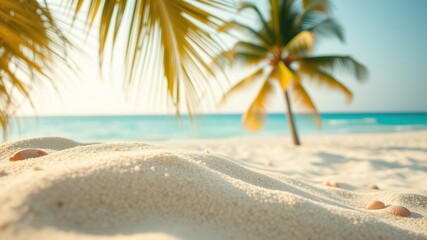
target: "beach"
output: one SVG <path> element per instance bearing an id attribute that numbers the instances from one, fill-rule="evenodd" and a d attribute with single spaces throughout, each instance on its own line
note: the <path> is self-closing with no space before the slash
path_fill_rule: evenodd
<path id="1" fill-rule="evenodd" d="M 303 146 L 293 147 L 288 136 L 236 137 L 216 139 L 193 139 L 139 142 L 78 143 L 70 139 L 54 137 L 28 139 L 2 143 L 0 152 L 0 239 L 235 239 L 427 239 L 427 131 L 411 132 L 302 136 Z M 46 156 L 18 161 L 9 161 L 9 157 L 18 151 L 27 148 L 35 148 L 48 152 Z M 409 217 L 394 216 L 388 212 L 392 205 L 400 205 L 412 211 Z M 366 205 L 372 200 L 384 201 L 385 209 L 367 210 Z M 325 186 L 326 181 L 338 182 L 338 187 Z M 368 184 L 375 184 L 379 190 L 368 188 Z"/>
<path id="2" fill-rule="evenodd" d="M 427 54 L 427 31 L 423 23 L 427 21 L 427 1 L 387 1 L 289 0 L 250 1 L 238 0 L 80 0 L 76 1 L 0 0 L 0 193 L 0 240 L 124 240 L 145 239 L 304 240 L 309 239 L 342 240 L 427 240 L 427 69 L 424 65 Z"/>

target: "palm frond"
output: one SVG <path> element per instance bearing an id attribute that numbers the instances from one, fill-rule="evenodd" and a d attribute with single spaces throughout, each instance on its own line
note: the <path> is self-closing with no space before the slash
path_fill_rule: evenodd
<path id="1" fill-rule="evenodd" d="M 45 81 L 54 84 L 52 72 L 48 71 L 54 66 L 58 66 L 61 64 L 68 66 L 66 59 L 66 49 L 70 44 L 66 38 L 58 28 L 50 13 L 46 4 L 42 4 L 35 0 L 26 0 L 22 1 L 8 0 L 0 0 L 0 124 L 3 130 L 4 138 L 7 134 L 7 128 L 10 117 L 14 114 L 21 104 L 17 99 L 23 99 L 27 100 L 32 104 L 30 93 L 33 88 Z"/>
<path id="2" fill-rule="evenodd" d="M 241 11 L 245 9 L 252 9 L 257 15 L 262 24 L 262 29 L 265 31 L 269 41 L 271 43 L 275 42 L 275 35 L 273 30 L 268 23 L 268 22 L 263 15 L 259 9 L 255 4 L 247 2 L 242 2 L 239 7 L 239 11 Z"/>
<path id="3" fill-rule="evenodd" d="M 91 27 L 96 17 L 100 15 L 99 40 L 100 45 L 99 54 L 102 59 L 108 46 L 106 42 L 111 41 L 112 47 L 116 48 L 116 39 L 119 32 L 123 34 L 126 43 L 125 62 L 126 71 L 125 75 L 127 87 L 148 79 L 156 85 L 165 86 L 165 88 L 178 112 L 184 105 L 190 114 L 199 107 L 200 93 L 210 87 L 207 81 L 215 76 L 212 65 L 207 63 L 220 54 L 224 48 L 219 39 L 212 35 L 214 29 L 218 28 L 223 22 L 219 16 L 224 9 L 230 9 L 233 5 L 233 0 L 217 0 L 213 1 L 201 0 L 196 1 L 168 0 L 138 0 L 134 1 L 84 0 L 68 0 L 70 6 L 74 6 L 76 14 L 82 10 L 82 6 L 88 3 L 89 9 L 86 19 L 89 27 Z M 222 68 L 219 63 L 212 62 L 217 68 Z M 152 74 L 160 71 L 163 74 Z"/>
<path id="4" fill-rule="evenodd" d="M 303 31 L 299 33 L 289 42 L 289 43 L 285 45 L 283 51 L 291 56 L 299 56 L 308 54 L 312 52 L 315 39 L 313 32 L 309 31 Z"/>
<path id="5" fill-rule="evenodd" d="M 214 64 L 222 65 L 220 66 L 224 67 L 234 65 L 241 65 L 246 67 L 259 64 L 267 59 L 269 53 L 269 49 L 265 48 L 262 46 L 249 42 L 239 41 L 231 49 L 222 52 L 218 55 L 212 60 Z"/>
<path id="6" fill-rule="evenodd" d="M 362 81 L 366 79 L 368 73 L 366 67 L 351 57 L 347 56 L 321 56 L 317 57 L 309 57 L 301 58 L 299 61 L 315 69 L 321 69 L 328 72 L 339 71 L 353 75 L 356 79 Z"/>
<path id="7" fill-rule="evenodd" d="M 292 86 L 292 91 L 296 104 L 298 104 L 302 106 L 307 109 L 315 115 L 318 127 L 320 127 L 321 123 L 321 118 L 316 106 L 308 93 L 305 88 L 300 81 L 295 81 L 293 85 Z"/>
<path id="8" fill-rule="evenodd" d="M 223 51 L 217 55 L 213 58 L 210 67 L 212 69 L 216 69 L 217 65 L 221 67 L 221 69 L 225 69 L 227 67 L 232 65 L 234 61 L 235 56 L 234 55 L 234 51 L 231 50 Z"/>
<path id="9" fill-rule="evenodd" d="M 295 21 L 295 27 L 301 31 L 306 30 L 312 27 L 327 18 L 327 17 L 324 13 L 313 11 L 309 9 L 304 9 L 302 13 L 298 15 Z"/>
<path id="10" fill-rule="evenodd" d="M 281 38 L 281 21 L 280 17 L 283 16 L 284 16 L 284 14 L 280 12 L 281 8 L 280 3 L 282 2 L 279 0 L 270 0 L 270 23 L 272 27 L 274 35 L 275 35 L 275 43 L 279 43 L 282 39 Z M 283 1 L 282 4 L 284 4 Z"/>
<path id="11" fill-rule="evenodd" d="M 271 19 L 270 21 L 272 26 L 275 26 L 277 20 L 278 27 L 280 29 L 276 33 L 276 44 L 283 46 L 289 43 L 295 36 L 298 32 L 298 28 L 296 24 L 297 19 L 300 13 L 297 7 L 297 1 L 293 0 L 284 0 L 282 1 L 272 0 L 269 2 L 275 1 L 279 2 L 278 5 L 279 5 L 278 10 L 273 10 L 273 5 L 269 6 L 271 7 L 270 11 Z M 279 14 L 278 18 L 273 18 L 273 15 L 277 15 L 275 14 Z M 274 4 L 277 5 L 277 3 Z"/>
<path id="12" fill-rule="evenodd" d="M 239 41 L 234 45 L 230 51 L 231 54 L 229 56 L 233 59 L 229 59 L 235 62 L 234 63 L 240 64 L 246 66 L 256 65 L 266 60 L 269 54 L 269 49 L 259 45 L 249 42 Z"/>
<path id="13" fill-rule="evenodd" d="M 282 92 L 284 92 L 288 90 L 288 88 L 292 82 L 295 78 L 295 77 L 291 70 L 281 61 L 279 61 L 279 62 L 274 70 L 273 75 L 272 73 L 272 78 L 278 80 L 281 87 Z"/>
<path id="14" fill-rule="evenodd" d="M 320 86 L 325 86 L 331 89 L 339 91 L 345 95 L 347 99 L 348 103 L 352 101 L 353 95 L 351 91 L 344 85 L 334 78 L 334 77 L 327 73 L 317 68 L 312 67 L 312 66 L 301 63 L 299 68 L 299 72 L 304 75 L 308 77 L 308 81 L 309 80 L 317 82 Z"/>
<path id="15" fill-rule="evenodd" d="M 220 101 L 220 104 L 223 104 L 229 96 L 234 94 L 245 89 L 251 85 L 256 82 L 257 79 L 261 77 L 264 73 L 264 69 L 263 68 L 259 68 L 259 69 L 253 72 L 244 78 L 239 81 L 225 93 L 222 97 Z"/>
<path id="16" fill-rule="evenodd" d="M 235 51 L 232 56 L 233 56 L 233 60 L 235 65 L 239 65 L 249 67 L 258 65 L 266 61 L 266 56 L 264 55 L 260 55 L 252 53 L 245 52 Z"/>
<path id="17" fill-rule="evenodd" d="M 258 43 L 262 46 L 267 47 L 274 43 L 270 39 L 267 33 L 267 31 L 263 32 L 256 29 L 243 23 L 240 23 L 236 21 L 232 20 L 233 21 L 228 21 L 219 26 L 217 29 L 220 32 L 225 32 L 230 34 L 231 30 L 237 31 L 247 36 L 250 36 L 252 41 Z"/>
<path id="18" fill-rule="evenodd" d="M 266 78 L 266 79 L 258 94 L 254 100 L 251 104 L 249 108 L 243 116 L 242 121 L 245 128 L 246 129 L 253 132 L 258 131 L 262 129 L 264 125 L 266 114 L 266 105 L 269 97 L 271 97 L 273 93 L 274 87 L 271 83 L 270 78 Z"/>
<path id="19" fill-rule="evenodd" d="M 303 8 L 312 11 L 317 11 L 327 13 L 330 11 L 329 8 L 330 5 L 329 0 L 302 0 L 302 2 Z"/>
<path id="20" fill-rule="evenodd" d="M 239 41 L 232 47 L 233 51 L 244 52 L 249 52 L 254 53 L 260 55 L 265 55 L 269 52 L 269 48 L 264 47 L 254 43 L 250 42 L 243 41 Z"/>
<path id="21" fill-rule="evenodd" d="M 331 18 L 328 18 L 316 24 L 312 27 L 308 29 L 310 31 L 314 33 L 318 36 L 325 38 L 334 37 L 338 38 L 341 42 L 344 42 L 344 36 L 342 27 L 338 24 L 338 22 Z"/>

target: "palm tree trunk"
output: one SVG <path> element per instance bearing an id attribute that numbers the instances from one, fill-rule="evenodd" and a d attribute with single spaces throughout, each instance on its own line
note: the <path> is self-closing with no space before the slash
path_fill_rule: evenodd
<path id="1" fill-rule="evenodd" d="M 288 91 L 285 91 L 284 94 L 287 110 L 287 116 L 289 124 L 290 130 L 291 130 L 291 134 L 293 141 L 294 145 L 298 146 L 301 145 L 298 135 L 294 120 L 294 116 L 293 116 L 291 104 L 289 96 Z"/>

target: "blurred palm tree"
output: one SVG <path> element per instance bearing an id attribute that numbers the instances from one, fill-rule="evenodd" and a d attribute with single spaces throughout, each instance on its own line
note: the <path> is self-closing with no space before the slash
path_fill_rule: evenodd
<path id="1" fill-rule="evenodd" d="M 234 8 L 233 0 L 137 0 L 133 1 L 121 0 L 68 0 L 68 7 L 75 10 L 74 14 L 75 18 L 81 11 L 85 15 L 86 25 L 91 29 L 99 16 L 99 47 L 100 65 L 102 66 L 106 50 L 112 51 L 124 44 L 126 48 L 123 61 L 125 68 L 125 85 L 129 87 L 133 84 L 139 84 L 144 81 L 151 81 L 153 89 L 165 89 L 178 114 L 183 107 L 190 113 L 195 111 L 199 106 L 201 98 L 207 95 L 211 89 L 208 80 L 214 79 L 218 72 L 212 70 L 215 66 L 207 64 L 225 48 L 221 41 L 213 34 L 218 26 L 223 23 L 223 19 L 219 15 L 229 12 Z"/>
<path id="2" fill-rule="evenodd" d="M 262 128 L 265 120 L 267 103 L 273 93 L 274 88 L 279 86 L 285 100 L 292 138 L 295 145 L 300 145 L 300 142 L 294 120 L 291 101 L 289 96 L 289 92 L 305 107 L 315 114 L 320 127 L 320 118 L 317 108 L 303 85 L 303 81 L 311 81 L 327 87 L 344 93 L 348 100 L 352 101 L 352 92 L 331 73 L 342 70 L 353 75 L 357 80 L 365 79 L 367 71 L 364 66 L 348 56 L 312 56 L 313 47 L 316 40 L 322 37 L 335 37 L 343 41 L 342 29 L 328 14 L 329 8 L 327 0 L 269 0 L 268 19 L 264 16 L 256 5 L 248 2 L 241 5 L 240 10 L 249 9 L 256 14 L 260 27 L 255 27 L 250 24 L 233 20 L 226 23 L 219 29 L 223 31 L 244 33 L 243 40 L 238 41 L 230 50 L 223 52 L 220 56 L 229 58 L 229 60 L 245 67 L 253 67 L 254 71 L 236 83 L 222 98 L 222 102 L 228 97 L 238 91 L 249 87 L 259 81 L 263 83 L 257 95 L 244 115 L 242 120 L 246 129 L 256 132 Z M 239 35 L 237 39 L 243 39 Z"/>
<path id="3" fill-rule="evenodd" d="M 45 81 L 51 81 L 53 77 L 50 68 L 60 62 L 66 63 L 65 49 L 69 43 L 57 26 L 51 15 L 47 5 L 42 4 L 35 0 L 0 0 L 0 124 L 3 131 L 3 137 L 7 136 L 7 129 L 10 119 L 24 99 L 31 101 L 30 90 L 35 86 Z"/>

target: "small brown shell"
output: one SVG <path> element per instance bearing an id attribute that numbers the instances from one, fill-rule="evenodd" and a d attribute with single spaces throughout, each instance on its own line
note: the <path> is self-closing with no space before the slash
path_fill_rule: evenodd
<path id="1" fill-rule="evenodd" d="M 373 184 L 369 184 L 368 187 L 369 189 L 378 190 L 379 190 L 379 187 L 377 185 Z"/>
<path id="2" fill-rule="evenodd" d="M 327 181 L 323 183 L 323 185 L 331 187 L 334 187 L 339 188 L 340 186 L 341 185 L 337 182 L 333 181 Z"/>
<path id="3" fill-rule="evenodd" d="M 395 206 L 391 206 L 388 210 L 389 213 L 397 216 L 407 217 L 411 215 L 411 211 L 406 208 L 402 206 L 398 206 L 394 205 Z"/>
<path id="4" fill-rule="evenodd" d="M 35 171 L 39 171 L 43 169 L 38 166 L 33 166 L 33 170 Z"/>
<path id="5" fill-rule="evenodd" d="M 273 166 L 273 165 L 271 161 L 267 161 L 263 163 L 265 164 L 264 165 L 269 167 Z"/>
<path id="6" fill-rule="evenodd" d="M 8 159 L 11 161 L 14 161 L 23 160 L 31 158 L 35 158 L 47 155 L 48 153 L 42 150 L 38 149 L 24 149 L 17 152 L 12 156 Z"/>
<path id="7" fill-rule="evenodd" d="M 385 208 L 385 204 L 384 203 L 380 201 L 374 200 L 375 201 L 371 201 L 366 205 L 366 209 L 371 210 L 381 209 Z"/>

